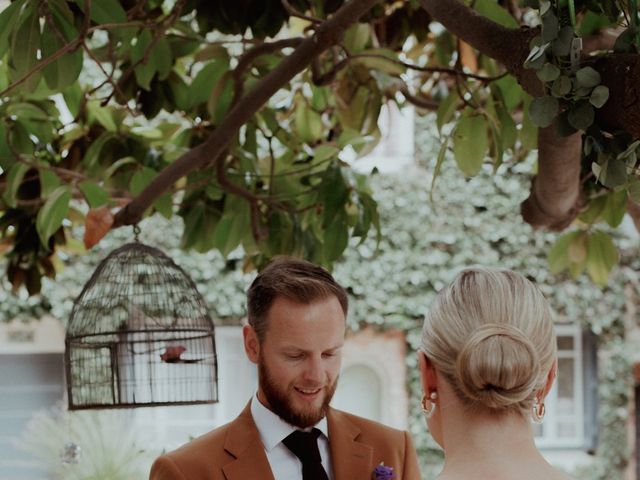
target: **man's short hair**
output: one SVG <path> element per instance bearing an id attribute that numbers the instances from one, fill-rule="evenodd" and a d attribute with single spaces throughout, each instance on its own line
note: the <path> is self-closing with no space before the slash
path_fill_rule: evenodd
<path id="1" fill-rule="evenodd" d="M 247 293 L 249 323 L 254 329 L 261 343 L 268 327 L 266 320 L 269 310 L 277 298 L 282 297 L 298 303 L 307 304 L 333 296 L 338 299 L 346 318 L 348 310 L 348 299 L 345 291 L 324 268 L 306 261 L 286 256 L 281 256 L 273 260 L 253 281 Z"/>

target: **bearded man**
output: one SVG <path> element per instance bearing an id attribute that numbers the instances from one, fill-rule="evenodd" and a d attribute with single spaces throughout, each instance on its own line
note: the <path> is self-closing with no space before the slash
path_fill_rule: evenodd
<path id="1" fill-rule="evenodd" d="M 348 302 L 346 293 L 327 271 L 311 263 L 287 257 L 281 257 L 270 264 L 256 277 L 248 292 L 248 324 L 243 328 L 244 348 L 249 360 L 257 365 L 259 385 L 257 392 L 241 414 L 231 422 L 196 439 L 175 451 L 161 456 L 153 463 L 150 480 L 367 480 L 373 479 L 416 480 L 420 478 L 416 457 L 409 434 L 329 407 L 337 385 L 341 362 L 341 353 L 345 337 Z"/>

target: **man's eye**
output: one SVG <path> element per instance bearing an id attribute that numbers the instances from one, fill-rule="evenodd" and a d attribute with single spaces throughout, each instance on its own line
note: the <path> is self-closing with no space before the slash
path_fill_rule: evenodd
<path id="1" fill-rule="evenodd" d="M 325 358 L 332 358 L 336 356 L 336 353 L 324 353 L 323 356 Z"/>
<path id="2" fill-rule="evenodd" d="M 291 360 L 299 360 L 303 358 L 303 355 L 287 355 L 287 358 Z"/>

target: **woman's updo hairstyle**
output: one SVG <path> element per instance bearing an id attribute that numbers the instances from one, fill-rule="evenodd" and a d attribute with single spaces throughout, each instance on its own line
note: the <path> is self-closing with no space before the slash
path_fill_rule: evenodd
<path id="1" fill-rule="evenodd" d="M 449 286 L 440 292 L 425 319 L 422 334 L 422 349 L 439 373 L 443 374 L 461 400 L 470 408 L 497 411 L 530 411 L 536 393 L 544 387 L 548 373 L 556 357 L 556 339 L 550 307 L 538 288 L 523 276 L 510 270 L 479 267 L 463 270 Z"/>

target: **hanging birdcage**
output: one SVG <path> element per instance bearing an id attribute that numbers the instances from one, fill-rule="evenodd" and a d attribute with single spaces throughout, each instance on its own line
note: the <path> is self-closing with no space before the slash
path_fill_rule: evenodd
<path id="1" fill-rule="evenodd" d="M 158 249 L 136 242 L 127 244 L 115 250 L 100 263 L 74 304 L 66 334 L 65 362 L 69 409 L 115 408 L 196 404 L 217 402 L 217 362 L 213 323 L 191 277 Z"/>

